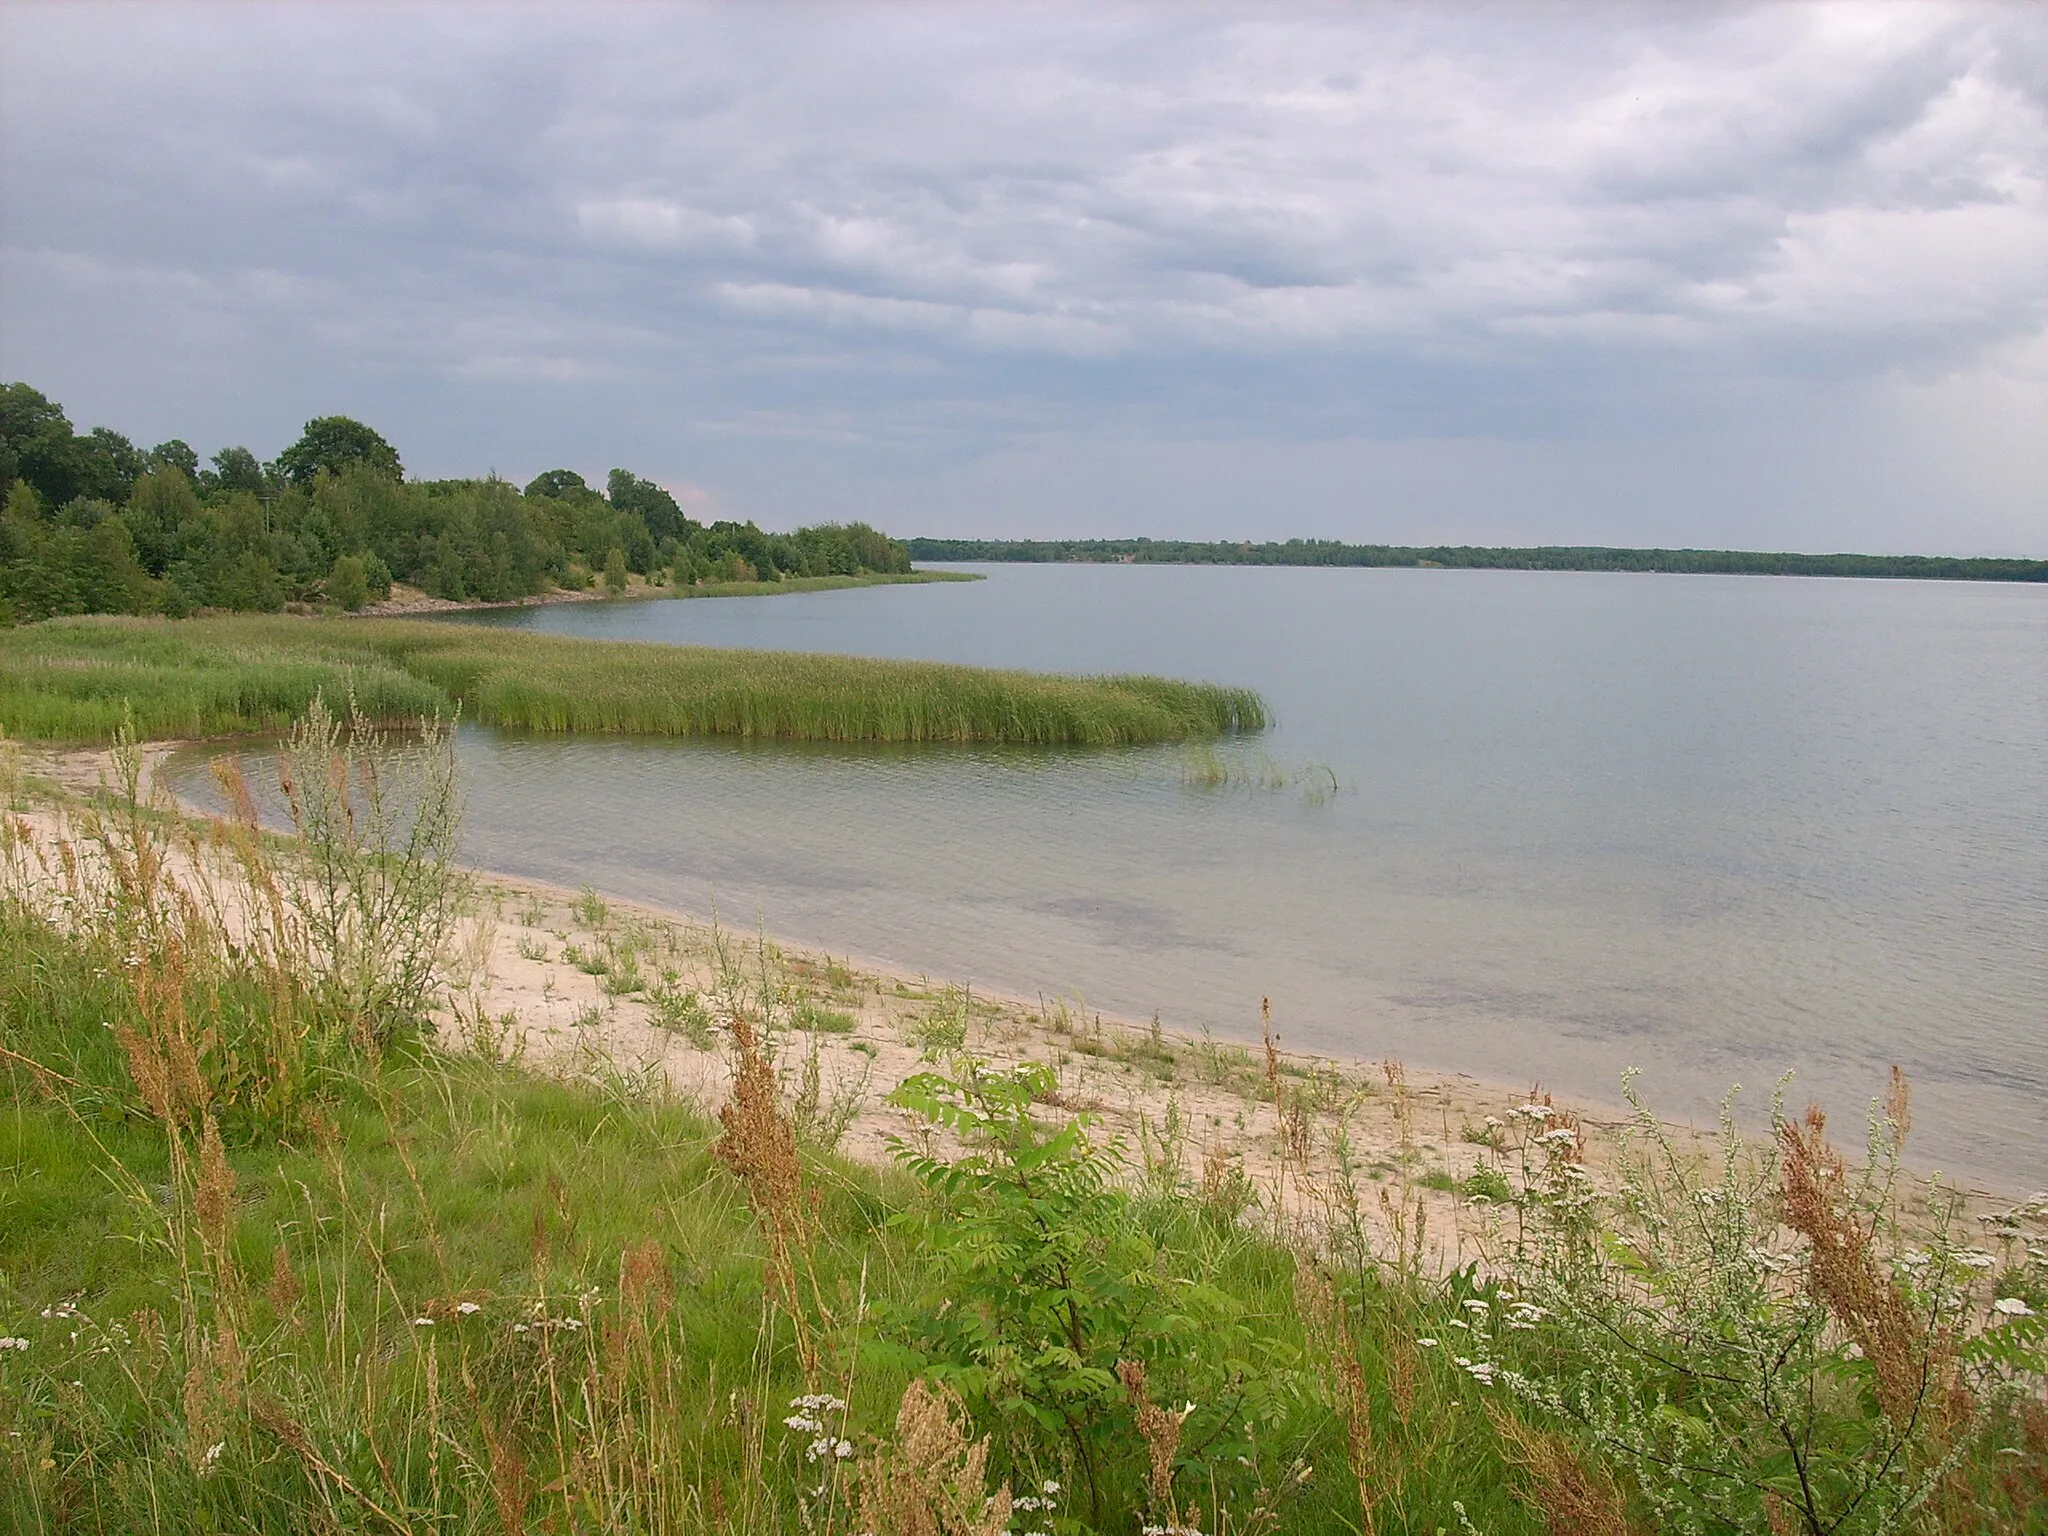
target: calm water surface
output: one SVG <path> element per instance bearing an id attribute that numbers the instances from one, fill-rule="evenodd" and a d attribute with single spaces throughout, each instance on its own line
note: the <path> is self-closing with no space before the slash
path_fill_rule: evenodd
<path id="1" fill-rule="evenodd" d="M 1630 1065 L 1658 1108 L 1700 1115 L 1737 1081 L 1761 1109 L 1778 1075 L 1855 1120 L 1894 1060 L 1914 1076 L 1920 1158 L 2011 1183 L 2048 1183 L 2048 587 L 1593 574 L 994 565 L 983 582 L 738 600 L 561 605 L 477 619 L 601 638 L 822 650 L 1077 671 L 1139 670 L 1256 686 L 1278 710 L 1279 726 L 1235 755 L 1328 765 L 1342 788 L 1323 804 L 1298 790 L 1200 790 L 1185 783 L 1181 748 L 1078 752 L 519 738 L 465 731 L 471 853 L 483 865 L 662 902 L 932 974 L 1237 1036 L 1256 1036 L 1262 995 L 1290 1047 L 1378 1056 L 1611 1099 Z"/>

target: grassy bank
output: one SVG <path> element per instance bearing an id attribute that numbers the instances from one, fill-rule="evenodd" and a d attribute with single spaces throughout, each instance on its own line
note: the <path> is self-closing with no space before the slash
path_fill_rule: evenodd
<path id="1" fill-rule="evenodd" d="M 0 632 L 0 730 L 21 740 L 110 741 L 126 715 L 144 738 L 196 737 L 284 728 L 320 693 L 337 700 L 351 688 L 366 715 L 393 719 L 459 707 L 467 720 L 525 730 L 663 735 L 724 734 L 827 741 L 974 742 L 1107 745 L 1207 737 L 1266 725 L 1265 704 L 1249 690 L 1134 676 L 1086 678 L 850 657 L 590 641 L 519 631 L 412 621 L 240 616 L 176 621 L 102 618 L 57 620 Z"/>
<path id="2" fill-rule="evenodd" d="M 705 597 L 766 596 L 807 592 L 843 590 L 869 586 L 986 580 L 981 574 L 952 571 L 913 571 L 906 573 L 870 573 L 848 576 L 789 577 L 779 581 L 703 581 L 664 589 L 664 595 L 685 599 Z"/>
<path id="3" fill-rule="evenodd" d="M 1528 1532 L 2021 1533 L 2048 1519 L 2048 1416 L 2042 1354 L 2048 1264 L 2035 1205 L 1959 1234 L 1936 1205 L 1905 1221 L 1895 1155 L 1909 1118 L 1903 1082 L 1873 1117 L 1867 1163 L 1844 1162 L 1812 1118 L 1702 1159 L 1674 1150 L 1645 1116 L 1611 1185 L 1586 1177 L 1587 1126 L 1542 1099 L 1485 1124 L 1487 1261 L 1451 1272 L 1429 1266 L 1397 1071 L 1386 1072 L 1403 1151 L 1375 1185 L 1345 1157 L 1340 1112 L 1322 1175 L 1307 1174 L 1310 1121 L 1267 1057 L 1277 1147 L 1304 1199 L 1270 1204 L 1219 1156 L 1183 1165 L 1190 1129 L 1174 1111 L 1119 1145 L 1055 1066 L 977 1061 L 965 1029 L 923 1039 L 929 1067 L 890 1093 L 904 1130 L 888 1170 L 837 1158 L 805 1033 L 838 1027 L 759 950 L 719 946 L 713 979 L 675 1010 L 729 1059 L 718 1119 L 596 1053 L 545 1079 L 519 1062 L 504 1022 L 461 1002 L 450 757 L 434 737 L 394 755 L 315 718 L 285 747 L 298 841 L 267 840 L 245 823 L 193 829 L 125 794 L 67 820 L 7 821 L 0 843 L 0 1517 L 12 1531 L 711 1532 L 889 1536 Z M 612 957 L 612 974 L 662 966 L 653 943 Z"/>

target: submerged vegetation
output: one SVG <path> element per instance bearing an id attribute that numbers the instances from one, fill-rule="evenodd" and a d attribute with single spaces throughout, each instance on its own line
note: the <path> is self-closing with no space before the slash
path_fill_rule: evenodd
<path id="1" fill-rule="evenodd" d="M 193 448 L 176 439 L 144 451 L 110 428 L 77 434 L 61 408 L 24 382 L 0 386 L 0 624 L 90 612 L 183 615 L 201 610 L 278 611 L 290 603 L 317 603 L 352 610 L 389 596 L 395 580 L 454 601 L 504 601 L 603 581 L 607 592 L 623 593 L 633 577 L 678 593 L 713 584 L 740 585 L 910 571 L 905 546 L 863 523 L 817 525 L 778 535 L 741 522 L 692 519 L 667 489 L 625 469 L 612 469 L 602 492 L 571 470 L 550 470 L 521 489 L 497 478 L 407 481 L 398 452 L 374 429 L 345 417 L 319 417 L 269 464 L 244 447 L 223 448 L 204 468 Z"/>
<path id="2" fill-rule="evenodd" d="M 1939 580 L 2048 581 L 2048 559 L 1809 553 L 1584 546 L 1499 547 L 1354 544 L 1322 539 L 1252 542 L 1160 540 L 1151 538 L 1046 541 L 913 538 L 906 544 L 911 557 L 920 561 L 1045 562 L 1499 569 L 1823 576 Z"/>
<path id="3" fill-rule="evenodd" d="M 127 719 L 143 738 L 195 737 L 286 728 L 318 696 L 353 699 L 367 716 L 388 720 L 460 709 L 463 719 L 522 730 L 662 735 L 721 734 L 825 741 L 970 742 L 1110 745 L 1185 739 L 1261 729 L 1269 719 L 1261 698 L 1249 690 L 1139 676 L 1068 677 L 934 663 L 585 640 L 480 626 L 401 620 L 240 616 L 177 621 L 74 617 L 0 632 L 0 729 L 19 738 L 108 742 Z"/>
<path id="4" fill-rule="evenodd" d="M 1468 1131 L 1488 1176 L 1467 1202 L 1485 1257 L 1455 1270 L 1431 1262 L 1403 1074 L 1384 1070 L 1403 1145 L 1386 1183 L 1358 1171 L 1336 1120 L 1324 1174 L 1307 1172 L 1314 1124 L 1272 1044 L 1245 1089 L 1270 1095 L 1278 1156 L 1300 1198 L 1254 1188 L 1215 1155 L 1186 1171 L 1187 1126 L 1170 1113 L 1131 1156 L 1052 1064 L 994 1065 L 972 1054 L 972 998 L 940 999 L 953 1028 L 890 1098 L 906 1114 L 887 1170 L 834 1157 L 814 1078 L 787 1059 L 833 1026 L 738 948 L 719 950 L 717 983 L 675 1009 L 727 1055 L 725 1106 L 715 1122 L 665 1085 L 594 1055 L 542 1077 L 482 1010 L 437 1010 L 463 961 L 447 739 L 431 728 L 393 749 L 316 710 L 280 755 L 297 838 L 264 837 L 231 770 L 226 821 L 195 825 L 148 801 L 129 746 L 111 794 L 62 814 L 13 790 L 0 902 L 0 1520 L 15 1531 L 808 1532 L 820 1536 L 1271 1536 L 1286 1533 L 2021 1533 L 2048 1520 L 2048 1249 L 2038 1200 L 1964 1233 L 1942 1188 L 1908 1190 L 1897 1163 L 1910 1118 L 1903 1080 L 1873 1112 L 1865 1156 L 1844 1160 L 1818 1117 L 1777 1118 L 1774 1140 L 1679 1146 L 1646 1113 L 1625 1130 L 1610 1174 L 1590 1172 L 1589 1127 L 1539 1095 Z M 586 891 L 577 914 L 620 939 L 609 905 Z M 1172 1057 L 1156 1031 L 1131 1050 Z"/>

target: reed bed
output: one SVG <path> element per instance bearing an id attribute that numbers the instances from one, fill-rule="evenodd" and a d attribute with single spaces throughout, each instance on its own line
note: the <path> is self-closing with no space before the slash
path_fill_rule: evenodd
<path id="1" fill-rule="evenodd" d="M 520 730 L 678 736 L 713 734 L 823 741 L 996 743 L 1107 746 L 1208 738 L 1266 727 L 1270 712 L 1252 690 L 1144 676 L 1081 677 L 855 657 L 595 641 L 447 623 L 240 616 L 177 621 L 107 618 L 65 619 L 0 633 L 0 730 L 23 740 L 110 741 L 126 717 L 144 738 L 198 737 L 286 728 L 316 697 L 353 695 L 364 714 L 389 720 L 460 709 L 464 719 Z"/>

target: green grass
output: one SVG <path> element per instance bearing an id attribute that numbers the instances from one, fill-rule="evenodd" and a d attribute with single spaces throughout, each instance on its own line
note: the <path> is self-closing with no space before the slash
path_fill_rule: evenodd
<path id="1" fill-rule="evenodd" d="M 0 1061 L 0 1330 L 29 1348 L 0 1354 L 0 1529 L 34 1532 L 348 1530 L 762 1532 L 800 1529 L 804 1439 L 781 1424 L 805 1383 L 789 1328 L 765 1288 L 765 1247 L 742 1185 L 711 1153 L 718 1126 L 688 1104 L 629 1081 L 545 1081 L 515 1067 L 409 1045 L 331 1084 L 315 1135 L 229 1146 L 234 1188 L 225 1262 L 208 1257 L 191 1230 L 191 1174 L 173 1166 L 164 1129 L 139 1110 L 104 1021 L 134 1022 L 136 1005 L 109 957 L 0 906 L 0 1046 L 63 1070 L 73 1084 L 50 1094 L 16 1061 Z M 824 1157 L 805 1158 L 807 1249 L 833 1390 L 853 1403 L 841 1426 L 868 1454 L 890 1432 L 934 1259 L 897 1220 L 920 1199 L 906 1178 Z M 1132 1207 L 1166 1265 L 1229 1298 L 1256 1349 L 1292 1357 L 1304 1348 L 1290 1252 L 1183 1199 Z M 1452 1529 L 1457 1498 L 1493 1533 L 1536 1529 L 1514 1498 L 1476 1388 L 1442 1361 L 1423 1360 L 1418 1400 L 1445 1417 L 1424 1460 L 1436 1476 L 1410 1481 L 1380 1514 L 1382 1531 Z M 1288 1531 L 1345 1533 L 1358 1521 L 1338 1421 L 1313 1391 L 1261 1411 L 1268 1476 L 1304 1455 L 1319 1475 L 1284 1505 Z M 208 1428 L 189 1373 L 231 1318 L 240 1356 Z M 1135 1529 L 1145 1463 L 1135 1439 L 1117 1466 L 1115 1530 Z M 525 1523 L 507 1518 L 494 1489 L 492 1438 L 517 1449 Z M 660 1301 L 637 1310 L 621 1279 L 629 1251 L 658 1257 Z M 583 1319 L 579 1331 L 536 1335 L 536 1317 Z"/>
<path id="2" fill-rule="evenodd" d="M 320 693 L 335 701 L 351 688 L 366 717 L 394 719 L 459 708 L 469 721 L 538 732 L 661 735 L 717 734 L 806 740 L 1111 745 L 1199 738 L 1264 727 L 1270 716 L 1252 690 L 1142 676 L 1079 677 L 853 657 L 607 642 L 427 621 L 238 616 L 175 621 L 117 618 L 62 619 L 0 632 L 0 730 L 17 739 L 90 742 L 111 741 L 126 716 L 143 739 L 188 738 L 283 729 Z"/>

